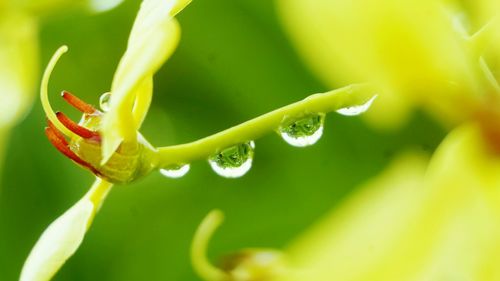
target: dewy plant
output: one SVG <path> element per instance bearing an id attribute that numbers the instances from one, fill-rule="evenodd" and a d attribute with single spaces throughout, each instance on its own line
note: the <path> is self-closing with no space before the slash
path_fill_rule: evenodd
<path id="1" fill-rule="evenodd" d="M 275 130 L 289 144 L 300 147 L 314 144 L 322 136 L 325 113 L 333 111 L 350 116 L 361 114 L 369 108 L 376 96 L 372 87 L 365 84 L 353 85 L 321 94 L 314 94 L 300 101 L 278 109 L 216 134 L 187 144 L 154 148 L 138 131 L 148 111 L 153 92 L 153 75 L 173 52 L 179 40 L 180 28 L 174 16 L 187 6 L 191 0 L 144 0 L 132 29 L 127 48 L 117 68 L 110 91 L 100 97 L 100 110 L 64 90 L 61 97 L 84 115 L 78 124 L 60 112 L 54 112 L 49 102 L 47 89 L 50 76 L 58 60 L 67 50 L 66 46 L 60 47 L 50 61 L 42 78 L 41 93 L 42 104 L 48 119 L 48 125 L 45 131 L 50 142 L 63 154 L 96 176 L 96 181 L 85 196 L 49 226 L 41 236 L 26 261 L 21 274 L 21 281 L 37 281 L 50 280 L 69 257 L 76 251 L 113 184 L 127 184 L 156 170 L 169 177 L 180 177 L 187 173 L 191 162 L 206 159 L 217 174 L 229 178 L 243 176 L 251 167 L 255 147 L 254 140 Z"/>

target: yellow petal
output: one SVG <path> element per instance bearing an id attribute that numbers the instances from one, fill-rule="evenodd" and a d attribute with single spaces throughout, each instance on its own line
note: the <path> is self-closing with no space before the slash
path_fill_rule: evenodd
<path id="1" fill-rule="evenodd" d="M 110 10 L 122 3 L 123 0 L 89 0 L 89 5 L 91 9 L 97 12 L 101 12 L 105 11 Z"/>
<path id="2" fill-rule="evenodd" d="M 378 178 L 371 182 L 297 241 L 290 249 L 289 254 L 294 258 L 295 264 L 305 274 L 294 280 L 304 279 L 321 281 L 332 280 L 370 280 L 374 281 L 425 280 L 496 280 L 500 274 L 498 264 L 500 253 L 500 157 L 492 153 L 486 145 L 481 132 L 476 125 L 466 125 L 452 132 L 441 145 L 426 170 L 424 161 L 414 160 L 399 160 Z"/>
<path id="3" fill-rule="evenodd" d="M 122 141 L 136 141 L 138 129 L 147 111 L 144 107 L 133 114 L 133 107 L 137 100 L 149 100 L 141 95 L 151 95 L 152 87 L 148 84 L 153 75 L 173 52 L 178 43 L 180 35 L 179 25 L 172 15 L 190 1 L 178 1 L 144 0 L 131 31 L 127 49 L 120 62 L 114 77 L 111 91 L 110 110 L 104 115 L 101 132 L 103 136 L 103 164 L 109 159 Z"/>
<path id="4" fill-rule="evenodd" d="M 496 73 L 496 77 L 497 81 L 500 80 L 500 2 L 496 0 L 479 0 L 473 2 L 474 9 L 471 12 L 474 22 L 475 28 L 478 29 L 486 25 L 486 27 L 480 38 L 484 53 L 484 55 L 492 68 L 494 73 Z"/>
<path id="5" fill-rule="evenodd" d="M 78 202 L 50 225 L 44 232 L 39 239 L 29 255 L 23 267 L 21 274 L 20 281 L 46 281 L 51 279 L 68 259 L 74 254 L 82 242 L 85 234 L 87 230 L 90 226 L 95 215 L 110 189 L 112 185 L 100 179 L 97 179 L 89 192 Z"/>
<path id="6" fill-rule="evenodd" d="M 35 20 L 28 16 L 11 11 L 3 13 L 3 10 L 0 16 L 0 115 L 0 127 L 8 127 L 14 125 L 25 113 L 30 106 L 35 96 L 35 82 L 37 78 L 38 64 L 38 42 L 37 33 L 38 29 Z"/>
<path id="7" fill-rule="evenodd" d="M 283 21 L 287 30 L 300 53 L 312 69 L 327 83 L 332 86 L 364 82 L 374 82 L 379 88 L 379 101 L 366 115 L 369 121 L 379 125 L 395 126 L 404 121 L 413 105 L 423 105 L 440 119 L 448 123 L 460 121 L 469 114 L 467 100 L 475 99 L 480 91 L 476 78 L 479 74 L 474 67 L 477 58 L 470 57 L 462 38 L 454 28 L 451 15 L 453 10 L 445 4 L 451 1 L 419 0 L 398 1 L 394 0 L 282 0 L 278 2 Z"/>
<path id="8" fill-rule="evenodd" d="M 369 183 L 337 209 L 333 210 L 326 218 L 298 239 L 287 252 L 293 266 L 302 271 L 305 276 L 299 275 L 297 279 L 321 281 L 325 280 L 375 280 L 368 273 L 376 271 L 379 265 L 379 260 L 396 257 L 387 253 L 403 243 L 398 242 L 407 231 L 407 227 L 417 215 L 423 198 L 421 187 L 425 170 L 426 161 L 424 157 L 417 155 L 408 155 L 397 160 L 383 173 Z M 401 266 L 395 263 L 394 267 Z"/>
<path id="9" fill-rule="evenodd" d="M 103 12 L 114 8 L 123 2 L 123 0 L 30 0 L 28 1 L 12 1 L 15 9 L 28 11 L 32 14 L 37 15 L 45 15 L 54 13 L 62 10 L 74 8 L 79 8 L 89 10 L 95 12 Z"/>

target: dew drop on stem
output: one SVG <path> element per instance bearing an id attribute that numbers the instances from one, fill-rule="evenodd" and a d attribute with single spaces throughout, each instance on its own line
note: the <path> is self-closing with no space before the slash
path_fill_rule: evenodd
<path id="1" fill-rule="evenodd" d="M 105 112 L 107 112 L 108 111 L 110 107 L 109 102 L 110 104 L 111 93 L 109 92 L 107 92 L 101 95 L 99 100 L 100 108 Z"/>
<path id="2" fill-rule="evenodd" d="M 188 173 L 190 169 L 190 165 L 189 164 L 186 164 L 182 165 L 178 165 L 170 166 L 165 168 L 159 169 L 160 173 L 166 177 L 173 178 L 180 178 L 184 176 Z"/>
<path id="3" fill-rule="evenodd" d="M 375 95 L 371 98 L 365 103 L 364 104 L 351 106 L 339 109 L 336 112 L 342 115 L 347 116 L 354 116 L 359 115 L 367 111 L 371 106 L 373 102 L 377 97 L 377 95 Z"/>
<path id="4" fill-rule="evenodd" d="M 247 173 L 250 169 L 252 165 L 253 158 L 255 145 L 253 141 L 243 143 L 229 147 L 210 157 L 209 157 L 208 161 L 210 165 L 214 172 L 221 176 L 228 178 L 237 178 L 242 176 Z"/>
<path id="5" fill-rule="evenodd" d="M 316 143 L 321 137 L 323 133 L 324 122 L 325 114 L 321 113 L 316 113 L 303 116 L 297 119 L 287 120 L 279 127 L 279 132 L 284 141 L 293 146 L 298 147 L 304 147 L 312 145 Z"/>

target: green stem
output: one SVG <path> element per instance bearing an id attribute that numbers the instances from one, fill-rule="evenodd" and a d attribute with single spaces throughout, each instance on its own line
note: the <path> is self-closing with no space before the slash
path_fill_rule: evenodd
<path id="1" fill-rule="evenodd" d="M 158 148 L 153 158 L 153 164 L 157 167 L 165 167 L 172 165 L 190 163 L 195 160 L 206 159 L 210 156 L 219 151 L 230 146 L 259 138 L 268 133 L 276 130 L 284 120 L 308 113 L 325 113 L 352 106 L 360 105 L 365 103 L 373 97 L 375 93 L 371 86 L 364 84 L 355 84 L 321 94 L 314 94 L 302 100 L 278 109 L 223 131 L 196 141 L 184 144 Z"/>

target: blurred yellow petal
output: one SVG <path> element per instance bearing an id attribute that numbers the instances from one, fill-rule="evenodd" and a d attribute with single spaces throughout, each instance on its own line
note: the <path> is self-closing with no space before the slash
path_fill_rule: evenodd
<path id="1" fill-rule="evenodd" d="M 141 109 L 134 115 L 133 110 L 134 104 L 139 95 L 151 96 L 152 88 L 148 81 L 152 79 L 153 75 L 173 52 L 178 43 L 180 35 L 180 29 L 178 23 L 173 17 L 173 13 L 179 11 L 179 3 L 188 4 L 188 0 L 180 2 L 173 0 L 166 1 L 158 0 L 144 0 L 132 29 L 126 51 L 120 62 L 114 77 L 111 91 L 110 110 L 104 115 L 101 132 L 103 136 L 102 163 L 106 162 L 116 150 L 122 141 L 135 141 L 137 137 L 137 130 L 144 117 L 147 110 Z"/>
<path id="2" fill-rule="evenodd" d="M 38 41 L 37 34 L 38 28 L 35 20 L 29 16 L 10 11 L 3 13 L 3 10 L 0 14 L 0 111 L 0 128 L 5 128 L 14 125 L 25 113 L 28 108 L 31 104 L 35 95 L 35 85 L 37 77 L 38 65 Z"/>
<path id="3" fill-rule="evenodd" d="M 472 111 L 469 107 L 481 90 L 477 83 L 477 58 L 471 58 L 463 39 L 455 29 L 452 18 L 455 8 L 447 4 L 450 1 L 418 0 L 403 1 L 393 0 L 312 0 L 308 1 L 294 0 L 280 0 L 278 2 L 284 24 L 297 48 L 313 70 L 327 83 L 332 86 L 361 82 L 373 82 L 380 88 L 380 100 L 366 116 L 371 121 L 380 126 L 396 126 L 404 121 L 413 105 L 423 105 L 440 119 L 447 123 L 462 121 Z"/>
<path id="4" fill-rule="evenodd" d="M 114 8 L 120 4 L 124 0 L 89 0 L 89 5 L 91 9 L 97 12 L 101 12 L 113 9 Z"/>
<path id="5" fill-rule="evenodd" d="M 395 162 L 388 170 L 370 183 L 293 244 L 288 252 L 296 265 L 309 280 L 387 280 L 498 280 L 500 273 L 498 266 L 500 251 L 500 156 L 493 154 L 484 141 L 483 135 L 477 125 L 466 125 L 451 133 L 441 145 L 425 171 L 425 161 L 418 158 L 402 158 Z"/>
<path id="6" fill-rule="evenodd" d="M 81 8 L 89 10 L 93 12 L 102 12 L 110 10 L 114 8 L 123 2 L 123 0 L 33 0 L 19 1 L 11 1 L 16 9 L 28 11 L 35 15 L 44 15 L 51 14 L 58 11 L 66 9 L 75 8 Z"/>
<path id="7" fill-rule="evenodd" d="M 482 35 L 482 41 L 484 48 L 484 55 L 487 59 L 495 74 L 496 79 L 500 81 L 500 2 L 496 0 L 476 0 L 478 1 L 468 0 L 468 6 L 472 7 L 470 12 L 473 19 L 474 28 L 478 29 L 486 24 L 487 30 Z"/>
<path id="8" fill-rule="evenodd" d="M 424 197 L 421 188 L 425 171 L 426 161 L 424 157 L 420 156 L 410 155 L 397 160 L 381 175 L 369 183 L 337 209 L 295 242 L 287 252 L 294 266 L 303 271 L 308 280 L 380 280 L 366 274 L 376 271 L 386 258 L 397 259 L 396 253 L 389 254 L 389 251 L 404 253 L 407 248 L 412 246 L 413 242 L 406 245 L 407 241 L 402 237 L 405 233 L 411 232 L 411 228 L 417 215 Z M 395 263 L 393 268 L 399 268 L 400 264 Z M 305 277 L 300 275 L 298 280 Z"/>
<path id="9" fill-rule="evenodd" d="M 0 170 L 1 170 L 5 148 L 9 131 L 23 116 L 31 105 L 35 94 L 35 82 L 37 78 L 38 64 L 38 41 L 37 34 L 38 28 L 35 20 L 29 16 L 11 11 L 3 10 L 2 4 L 0 4 Z"/>
<path id="10" fill-rule="evenodd" d="M 51 279 L 61 267 L 76 251 L 82 242 L 85 234 L 90 226 L 95 215 L 112 186 L 111 184 L 100 179 L 97 179 L 88 193 L 72 207 L 56 220 L 46 229 L 37 242 L 26 261 L 22 270 L 20 281 L 46 281 Z"/>

